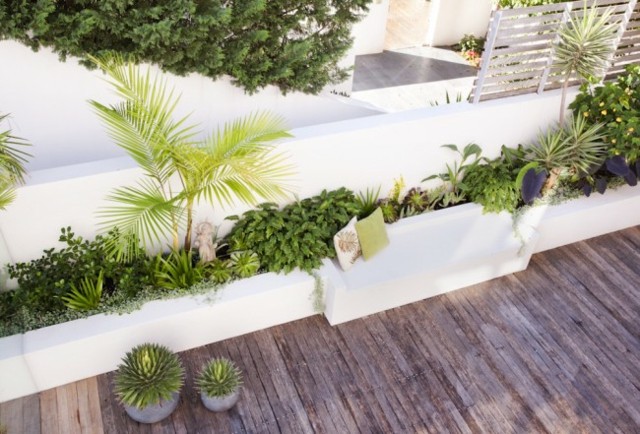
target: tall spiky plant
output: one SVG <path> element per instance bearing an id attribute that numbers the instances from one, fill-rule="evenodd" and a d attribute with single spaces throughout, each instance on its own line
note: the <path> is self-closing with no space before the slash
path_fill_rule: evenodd
<path id="1" fill-rule="evenodd" d="M 600 13 L 595 4 L 588 8 L 585 1 L 584 7 L 581 13 L 572 14 L 568 21 L 559 31 L 557 42 L 554 46 L 554 69 L 564 75 L 559 121 L 562 125 L 564 120 L 567 88 L 571 77 L 574 73 L 584 80 L 588 80 L 592 77 L 600 78 L 604 75 L 614 48 L 614 41 L 619 27 L 609 23 L 613 11 L 610 7 Z"/>
<path id="2" fill-rule="evenodd" d="M 15 199 L 15 187 L 20 184 L 24 183 L 26 172 L 25 165 L 28 159 L 31 155 L 20 148 L 30 146 L 25 140 L 12 135 L 12 130 L 10 129 L 0 132 L 0 210 L 5 210 L 8 205 Z M 0 115 L 0 122 L 3 122 L 9 115 Z"/>
<path id="3" fill-rule="evenodd" d="M 131 156 L 145 173 L 145 177 L 136 185 L 116 189 L 107 199 L 118 204 L 104 209 L 100 212 L 104 231 L 118 226 L 121 235 L 113 246 L 112 252 L 123 261 L 139 253 L 135 243 L 139 240 L 146 246 L 158 244 L 170 234 L 173 250 L 180 249 L 179 232 L 185 229 L 184 248 L 190 251 L 194 207 L 201 199 L 210 203 L 231 204 L 235 198 L 252 205 L 259 199 L 275 200 L 285 197 L 291 190 L 285 181 L 292 171 L 282 154 L 274 153 L 273 141 L 290 136 L 281 118 L 266 112 L 256 113 L 227 124 L 203 139 L 197 139 L 196 125 L 187 125 L 188 117 L 173 120 L 179 98 L 159 74 L 152 77 L 149 69 L 144 74 L 137 65 L 125 62 L 118 56 L 99 59 L 91 56 L 92 61 L 108 74 L 107 81 L 122 100 L 119 104 L 107 106 L 95 101 L 89 102 L 106 127 L 111 138 Z"/>

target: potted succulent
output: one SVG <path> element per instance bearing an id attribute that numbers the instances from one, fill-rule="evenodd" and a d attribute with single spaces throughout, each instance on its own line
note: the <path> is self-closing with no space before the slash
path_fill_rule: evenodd
<path id="1" fill-rule="evenodd" d="M 239 398 L 242 382 L 242 374 L 240 370 L 231 360 L 224 358 L 214 358 L 204 365 L 196 379 L 196 384 L 201 394 L 201 398 L 203 403 L 207 409 L 218 412 L 225 411 L 229 409 L 235 405 Z"/>
<path id="2" fill-rule="evenodd" d="M 118 368 L 115 378 L 115 392 L 128 415 L 133 419 L 142 423 L 155 423 L 169 416 L 177 406 L 179 399 L 179 393 L 184 381 L 184 369 L 177 355 L 164 346 L 152 343 L 145 343 L 135 347 L 126 354 Z"/>

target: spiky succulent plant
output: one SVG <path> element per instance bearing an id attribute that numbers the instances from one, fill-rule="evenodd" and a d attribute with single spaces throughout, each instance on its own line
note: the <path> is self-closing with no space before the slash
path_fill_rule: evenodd
<path id="1" fill-rule="evenodd" d="M 157 404 L 162 400 L 167 400 L 171 398 L 173 393 L 177 392 L 181 389 L 184 379 L 184 369 L 177 355 L 164 346 L 152 343 L 146 343 L 136 346 L 126 354 L 118 368 L 115 378 L 115 393 L 123 404 L 140 409 Z"/>
<path id="2" fill-rule="evenodd" d="M 204 365 L 196 379 L 196 385 L 201 392 L 210 397 L 223 397 L 232 393 L 242 385 L 242 374 L 239 368 L 230 360 L 226 358 L 214 358 Z"/>

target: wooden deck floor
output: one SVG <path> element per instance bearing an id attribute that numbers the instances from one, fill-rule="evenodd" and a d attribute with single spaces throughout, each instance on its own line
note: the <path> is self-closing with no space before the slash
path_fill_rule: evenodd
<path id="1" fill-rule="evenodd" d="M 640 226 L 536 255 L 527 271 L 331 328 L 320 315 L 182 353 L 189 377 L 211 355 L 231 356 L 245 372 L 245 387 L 239 404 L 227 414 L 212 414 L 203 409 L 189 379 L 178 410 L 168 420 L 152 426 L 141 426 L 127 418 L 111 394 L 112 373 L 0 405 L 0 418 L 10 433 L 281 433 L 416 433 L 443 432 L 536 433 L 541 432 L 640 433 Z"/>

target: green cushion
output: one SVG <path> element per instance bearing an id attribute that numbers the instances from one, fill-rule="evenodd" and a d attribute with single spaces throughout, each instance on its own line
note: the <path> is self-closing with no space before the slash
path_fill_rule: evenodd
<path id="1" fill-rule="evenodd" d="M 356 230 L 360 243 L 363 257 L 366 261 L 371 258 L 389 244 L 389 240 L 387 234 L 382 212 L 381 208 L 377 208 L 371 215 L 355 223 Z"/>

